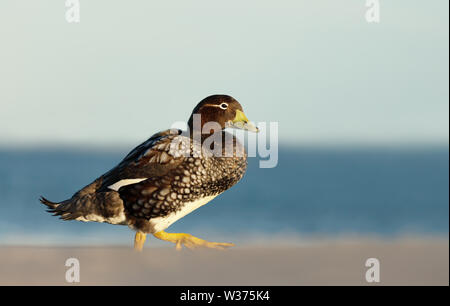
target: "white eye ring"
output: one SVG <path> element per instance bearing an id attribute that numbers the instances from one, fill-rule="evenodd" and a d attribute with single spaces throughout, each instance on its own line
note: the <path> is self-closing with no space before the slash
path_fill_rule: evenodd
<path id="1" fill-rule="evenodd" d="M 225 110 L 228 108 L 228 104 L 226 103 L 222 103 L 218 106 L 222 109 Z"/>

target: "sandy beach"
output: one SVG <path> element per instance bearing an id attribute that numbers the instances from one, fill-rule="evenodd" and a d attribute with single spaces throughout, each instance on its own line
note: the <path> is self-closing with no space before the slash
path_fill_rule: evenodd
<path id="1" fill-rule="evenodd" d="M 206 250 L 184 250 L 180 252 L 168 247 L 146 247 L 142 253 L 135 253 L 131 248 L 121 247 L 12 247 L 0 246 L 0 285 L 75 285 L 65 282 L 65 263 L 68 258 L 77 258 L 80 263 L 80 285 L 320 285 L 374 285 L 365 281 L 366 270 L 365 263 L 368 258 L 377 258 L 380 263 L 380 283 L 375 285 L 449 285 L 449 239 L 405 239 L 389 240 L 367 239 L 342 239 L 331 241 L 321 241 L 304 245 L 265 247 L 261 246 L 235 247 L 226 251 Z"/>

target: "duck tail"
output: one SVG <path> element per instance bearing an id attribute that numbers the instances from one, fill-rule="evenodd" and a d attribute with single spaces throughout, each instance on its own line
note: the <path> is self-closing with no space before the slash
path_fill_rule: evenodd
<path id="1" fill-rule="evenodd" d="M 92 183 L 83 188 L 72 196 L 71 198 L 61 202 L 54 202 L 50 201 L 44 197 L 40 197 L 40 202 L 47 207 L 47 212 L 51 213 L 55 216 L 59 216 L 63 220 L 76 220 L 86 222 L 92 221 L 101 222 L 105 222 L 113 224 L 121 224 L 125 221 L 124 208 L 123 202 L 118 192 L 112 190 L 98 191 L 102 181 L 101 179 L 97 179 Z"/>
<path id="2" fill-rule="evenodd" d="M 40 200 L 40 202 L 48 207 L 48 212 L 54 212 L 54 211 L 58 206 L 61 203 L 58 203 L 50 201 L 44 197 L 42 195 L 39 200 Z"/>
<path id="3" fill-rule="evenodd" d="M 44 197 L 42 195 L 39 200 L 43 204 L 47 206 L 47 212 L 51 213 L 55 216 L 60 216 L 61 219 L 66 220 L 73 220 L 80 216 L 80 215 L 72 210 L 71 200 L 68 200 L 60 202 L 54 202 L 50 201 Z"/>

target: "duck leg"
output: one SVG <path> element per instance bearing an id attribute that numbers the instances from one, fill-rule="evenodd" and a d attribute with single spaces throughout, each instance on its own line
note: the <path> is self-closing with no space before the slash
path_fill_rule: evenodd
<path id="1" fill-rule="evenodd" d="M 152 234 L 157 238 L 161 240 L 168 241 L 176 244 L 176 249 L 180 251 L 183 245 L 190 249 L 200 248 L 202 247 L 206 248 L 221 249 L 221 250 L 235 245 L 232 243 L 228 243 L 210 242 L 193 236 L 189 234 L 183 233 L 166 233 L 164 230 L 159 232 Z"/>
<path id="2" fill-rule="evenodd" d="M 142 251 L 146 238 L 146 234 L 141 232 L 136 232 L 134 243 L 134 249 L 137 251 Z"/>

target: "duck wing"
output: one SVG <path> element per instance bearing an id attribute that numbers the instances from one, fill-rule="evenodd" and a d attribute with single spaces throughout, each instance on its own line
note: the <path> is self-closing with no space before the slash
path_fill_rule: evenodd
<path id="1" fill-rule="evenodd" d="M 150 178 L 163 176 L 183 162 L 183 156 L 174 156 L 171 152 L 171 147 L 176 139 L 180 135 L 182 131 L 172 129 L 157 133 L 152 136 L 146 141 L 135 148 L 115 167 L 103 175 L 101 178 L 102 183 L 97 192 L 112 190 L 118 191 L 122 187 L 140 182 Z"/>

